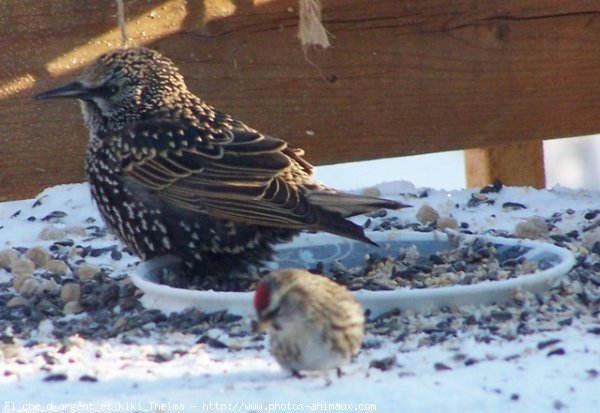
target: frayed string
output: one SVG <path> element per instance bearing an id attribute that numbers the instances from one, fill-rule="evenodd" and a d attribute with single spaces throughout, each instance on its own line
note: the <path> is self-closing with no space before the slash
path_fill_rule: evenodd
<path id="1" fill-rule="evenodd" d="M 304 49 L 310 46 L 319 46 L 325 49 L 331 46 L 329 39 L 328 34 L 321 21 L 322 17 L 322 8 L 320 0 L 299 0 L 299 25 L 298 36 Z"/>

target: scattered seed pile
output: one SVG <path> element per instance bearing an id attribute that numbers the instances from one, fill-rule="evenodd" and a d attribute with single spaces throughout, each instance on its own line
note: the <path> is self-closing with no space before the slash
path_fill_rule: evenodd
<path id="1" fill-rule="evenodd" d="M 490 282 L 504 280 L 535 273 L 546 268 L 551 263 L 527 261 L 523 255 L 523 249 L 519 247 L 509 248 L 499 253 L 493 243 L 482 238 L 476 238 L 452 249 L 424 256 L 420 254 L 416 246 L 401 249 L 396 255 L 368 256 L 363 266 L 348 269 L 339 265 L 333 270 L 334 279 L 352 290 L 366 289 L 371 290 L 392 290 L 398 288 L 436 288 L 457 285 L 469 285 L 486 281 Z"/>
<path id="2" fill-rule="evenodd" d="M 24 226 L 28 223 L 40 223 L 36 239 L 30 239 L 22 245 L 4 245 L 0 252 L 0 355 L 5 358 L 18 358 L 21 346 L 38 346 L 41 332 L 55 341 L 59 350 L 76 336 L 86 340 L 118 339 L 125 344 L 153 334 L 183 333 L 196 336 L 199 343 L 218 348 L 233 348 L 231 344 L 210 337 L 208 331 L 218 327 L 234 338 L 247 338 L 244 345 L 236 345 L 236 350 L 263 347 L 263 337 L 255 335 L 249 321 L 226 313 L 205 314 L 195 309 L 167 315 L 155 310 L 144 309 L 139 302 L 141 292 L 127 279 L 127 271 L 137 261 L 106 230 L 97 217 L 80 215 L 77 219 L 72 218 L 74 211 L 53 210 L 42 214 L 32 214 L 45 200 L 39 199 L 26 210 L 16 210 L 8 221 Z M 578 321 L 591 325 L 586 331 L 590 334 L 600 335 L 600 220 L 600 211 L 592 209 L 578 210 L 567 208 L 545 217 L 529 214 L 518 220 L 513 231 L 492 228 L 482 233 L 539 238 L 574 251 L 578 263 L 557 288 L 542 294 L 517 292 L 510 303 L 501 306 L 448 308 L 421 314 L 395 311 L 368 320 L 365 348 L 377 348 L 387 341 L 422 346 L 430 346 L 458 337 L 472 336 L 478 341 L 511 340 L 521 335 L 542 331 L 554 331 Z M 533 272 L 537 269 L 510 253 L 498 254 L 494 246 L 479 239 L 448 252 L 425 256 L 410 248 L 390 257 L 368 257 L 363 268 L 336 268 L 331 277 L 351 288 L 392 289 L 397 287 L 430 288 L 503 279 Z M 445 228 L 471 234 L 471 224 L 428 206 L 421 206 L 414 211 L 416 222 L 401 214 L 388 216 L 385 212 L 374 214 L 364 224 L 369 228 L 383 231 L 395 228 L 423 231 Z M 500 184 L 475 193 L 466 203 L 456 202 L 449 210 L 464 214 L 493 205 L 494 197 L 503 190 Z M 393 358 L 373 361 L 371 367 L 385 370 L 398 368 Z M 513 201 L 503 203 L 502 210 L 523 212 L 528 207 Z M 427 200 L 428 193 L 403 194 L 402 201 Z M 471 366 L 479 361 L 457 351 L 456 361 Z M 244 280 L 244 288 L 252 289 L 259 276 L 253 273 Z M 576 228 L 562 229 L 561 224 L 565 216 L 578 224 Z M 0 238 L 10 238 L 8 226 L 0 224 Z M 549 346 L 549 355 L 560 355 L 560 344 Z M 164 362 L 174 355 L 161 355 L 152 361 Z M 208 279 L 203 287 L 215 288 L 214 280 Z"/>
<path id="3" fill-rule="evenodd" d="M 482 238 L 463 242 L 455 248 L 424 256 L 415 245 L 407 248 L 401 248 L 393 253 L 371 254 L 365 257 L 364 263 L 358 267 L 347 268 L 337 261 L 331 270 L 326 269 L 322 262 L 310 270 L 315 273 L 325 274 L 351 290 L 392 290 L 398 288 L 434 288 L 455 285 L 471 285 L 479 282 L 504 280 L 538 272 L 552 266 L 552 263 L 527 261 L 523 255 L 525 250 L 520 247 L 506 248 L 500 253 L 493 243 Z M 166 269 L 157 273 L 159 283 L 173 287 L 198 290 L 235 291 L 253 291 L 263 272 L 254 271 L 222 277 L 212 275 L 190 279 L 182 276 L 174 269 Z"/>

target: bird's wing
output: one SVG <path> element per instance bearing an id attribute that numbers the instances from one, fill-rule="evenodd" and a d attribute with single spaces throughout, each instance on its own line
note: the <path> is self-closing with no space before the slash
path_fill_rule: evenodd
<path id="1" fill-rule="evenodd" d="M 312 166 L 302 159 L 303 152 L 289 147 L 284 141 L 263 135 L 255 131 L 236 126 L 231 128 L 209 129 L 207 124 L 201 126 L 162 119 L 137 122 L 124 128 L 117 139 L 113 139 L 113 151 L 119 154 L 119 165 L 130 184 L 142 186 L 154 191 L 157 197 L 174 206 L 188 211 L 206 214 L 219 218 L 270 226 L 301 228 L 318 225 L 319 215 L 300 188 L 312 173 Z"/>

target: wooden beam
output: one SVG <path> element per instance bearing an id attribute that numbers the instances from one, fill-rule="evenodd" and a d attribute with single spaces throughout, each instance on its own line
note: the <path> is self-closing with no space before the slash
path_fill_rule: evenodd
<path id="1" fill-rule="evenodd" d="M 486 0 L 324 0 L 324 25 L 334 36 L 332 49 L 302 52 L 297 37 L 297 0 L 256 1 L 218 0 L 133 0 L 125 2 L 130 37 L 133 44 L 144 44 L 162 51 L 180 66 L 192 90 L 208 102 L 255 127 L 306 149 L 309 161 L 320 164 L 495 145 L 522 141 L 600 133 L 597 109 L 600 102 L 600 5 L 597 0 L 556 1 L 552 0 L 490 2 Z M 0 27 L 2 66 L 0 70 L 0 200 L 30 197 L 49 185 L 83 180 L 83 155 L 87 137 L 75 102 L 33 102 L 30 95 L 65 82 L 98 54 L 119 45 L 115 0 L 58 0 L 48 3 L 35 0 L 3 0 L 0 4 L 3 23 Z"/>
<path id="2" fill-rule="evenodd" d="M 486 148 L 469 149 L 465 151 L 466 174 L 468 187 L 483 187 L 498 180 L 507 185 L 518 186 L 531 186 L 537 188 L 545 188 L 545 179 L 543 145 L 543 141 L 531 141 Z"/>

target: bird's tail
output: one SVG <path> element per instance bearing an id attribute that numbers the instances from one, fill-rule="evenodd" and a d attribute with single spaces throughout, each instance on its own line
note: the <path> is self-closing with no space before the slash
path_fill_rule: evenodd
<path id="1" fill-rule="evenodd" d="M 396 201 L 372 197 L 336 192 L 313 192 L 308 197 L 311 204 L 319 207 L 327 213 L 320 218 L 324 218 L 320 223 L 320 230 L 321 230 L 374 245 L 378 245 L 365 236 L 363 227 L 347 220 L 346 218 L 380 209 L 395 209 L 405 208 L 410 206 Z"/>
<path id="2" fill-rule="evenodd" d="M 319 192 L 311 192 L 308 197 L 311 204 L 320 206 L 326 210 L 337 213 L 345 218 L 381 209 L 391 209 L 395 210 L 411 206 L 396 201 L 373 197 L 337 192 Z"/>

